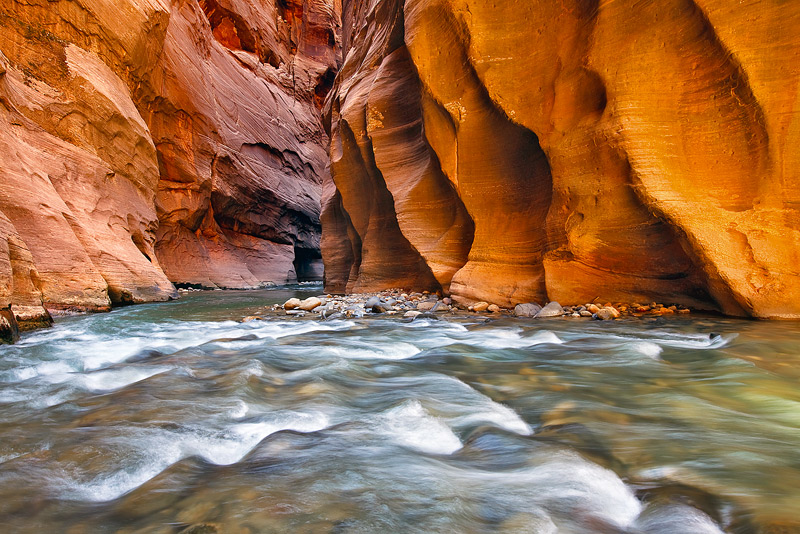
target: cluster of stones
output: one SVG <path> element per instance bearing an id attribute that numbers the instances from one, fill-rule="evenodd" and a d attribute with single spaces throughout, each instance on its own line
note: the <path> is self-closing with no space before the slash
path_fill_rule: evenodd
<path id="1" fill-rule="evenodd" d="M 293 298 L 286 301 L 282 306 L 278 305 L 273 306 L 273 311 L 284 310 L 287 315 L 303 316 L 307 313 L 318 314 L 327 319 L 336 318 L 348 318 L 361 317 L 369 313 L 374 314 L 399 315 L 412 319 L 424 314 L 455 312 L 459 309 L 450 298 L 440 299 L 438 295 L 427 292 L 415 292 L 407 293 L 401 290 L 388 290 L 380 293 L 358 294 L 343 296 L 328 295 L 316 297 L 310 297 L 304 300 Z"/>
<path id="2" fill-rule="evenodd" d="M 454 302 L 449 298 L 427 292 L 407 292 L 401 289 L 393 289 L 375 293 L 344 295 L 323 295 L 310 297 L 303 300 L 296 298 L 289 299 L 282 305 L 276 304 L 268 310 L 273 313 L 299 317 L 314 314 L 324 319 L 347 318 L 356 318 L 371 314 L 399 315 L 412 320 L 420 316 L 447 313 L 467 313 L 497 315 L 509 315 L 528 318 L 544 318 L 561 317 L 584 318 L 599 320 L 613 320 L 625 316 L 641 317 L 646 315 L 655 316 L 689 313 L 690 309 L 680 306 L 666 306 L 655 303 L 644 305 L 636 303 L 628 305 L 620 303 L 608 303 L 604 304 L 588 303 L 584 305 L 564 306 L 556 302 L 550 302 L 544 306 L 534 303 L 518 304 L 513 310 L 485 302 L 478 302 L 468 306 Z M 245 321 L 256 320 L 262 317 L 250 316 Z"/>
<path id="3" fill-rule="evenodd" d="M 686 314 L 691 312 L 688 308 L 678 305 L 665 306 L 656 302 L 646 305 L 635 303 L 631 304 L 615 303 L 617 304 L 607 303 L 603 304 L 589 303 L 583 305 L 563 306 L 556 302 L 551 302 L 542 307 L 535 303 L 518 304 L 513 311 L 515 316 L 540 318 L 545 317 L 558 317 L 589 318 L 597 320 L 613 320 L 625 316 L 637 317 L 650 316 L 658 316 L 674 314 Z M 492 311 L 492 306 L 482 301 L 469 308 L 474 311 Z"/>

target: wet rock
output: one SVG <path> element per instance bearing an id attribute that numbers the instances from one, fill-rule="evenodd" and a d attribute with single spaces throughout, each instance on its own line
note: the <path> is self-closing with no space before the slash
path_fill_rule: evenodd
<path id="1" fill-rule="evenodd" d="M 387 301 L 385 301 L 379 297 L 371 297 L 365 302 L 364 308 L 373 312 L 374 313 L 384 313 L 392 310 L 392 305 Z"/>
<path id="2" fill-rule="evenodd" d="M 288 315 L 300 317 L 304 317 L 306 314 L 306 312 L 302 310 L 294 309 L 292 310 L 287 310 L 286 313 Z"/>
<path id="3" fill-rule="evenodd" d="M 285 302 L 283 306 L 284 310 L 292 310 L 300 307 L 302 303 L 298 298 L 291 298 Z"/>
<path id="4" fill-rule="evenodd" d="M 352 305 L 347 307 L 343 312 L 346 317 L 351 318 L 355 317 L 358 318 L 363 317 L 365 313 L 364 307 L 360 305 Z"/>
<path id="5" fill-rule="evenodd" d="M 478 302 L 471 307 L 471 310 L 475 312 L 483 312 L 489 309 L 489 303 L 485 302 Z"/>
<path id="6" fill-rule="evenodd" d="M 564 315 L 564 311 L 561 305 L 557 302 L 550 302 L 539 311 L 535 316 L 535 318 L 539 318 L 558 317 Z"/>
<path id="7" fill-rule="evenodd" d="M 453 302 L 451 298 L 447 297 L 441 300 L 444 305 L 450 306 L 452 303 Z"/>
<path id="8" fill-rule="evenodd" d="M 536 315 L 542 308 L 540 305 L 533 303 L 523 303 L 515 306 L 514 311 L 514 315 L 518 317 L 535 317 Z"/>
<path id="9" fill-rule="evenodd" d="M 245 317 L 241 320 L 242 323 L 246 323 L 254 321 L 262 321 L 265 319 L 261 316 L 256 315 L 253 315 Z"/>
<path id="10" fill-rule="evenodd" d="M 52 326 L 53 320 L 49 312 L 42 305 L 27 306 L 15 304 L 12 310 L 20 331 L 25 331 Z"/>
<path id="11" fill-rule="evenodd" d="M 0 310 L 0 343 L 15 343 L 19 338 L 19 330 L 13 314 L 10 310 Z"/>
<path id="12" fill-rule="evenodd" d="M 321 300 L 317 297 L 309 297 L 300 303 L 299 308 L 301 310 L 307 311 L 311 311 L 316 308 L 323 304 Z"/>
<path id="13" fill-rule="evenodd" d="M 602 308 L 593 316 L 599 320 L 613 320 L 616 318 L 611 308 Z"/>
<path id="14" fill-rule="evenodd" d="M 586 308 L 591 314 L 595 314 L 600 311 L 601 308 L 595 304 L 589 304 Z"/>
<path id="15" fill-rule="evenodd" d="M 424 301 L 417 304 L 417 310 L 424 312 L 431 311 L 437 306 L 438 302 L 439 301 Z"/>
<path id="16" fill-rule="evenodd" d="M 579 315 L 582 317 L 592 317 L 593 315 L 593 313 L 586 309 L 579 311 Z"/>
<path id="17" fill-rule="evenodd" d="M 498 313 L 502 310 L 501 309 L 498 305 L 494 304 L 492 304 L 486 309 L 490 312 L 494 313 Z"/>
<path id="18" fill-rule="evenodd" d="M 410 311 L 407 311 L 404 315 L 404 317 L 409 318 L 415 318 L 422 314 L 422 312 L 414 310 Z"/>

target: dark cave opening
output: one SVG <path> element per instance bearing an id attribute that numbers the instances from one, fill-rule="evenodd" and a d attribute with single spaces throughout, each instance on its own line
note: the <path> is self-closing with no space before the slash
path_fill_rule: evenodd
<path id="1" fill-rule="evenodd" d="M 295 252 L 294 267 L 298 282 L 317 282 L 323 280 L 324 270 L 321 253 L 319 249 L 312 249 L 295 247 Z"/>

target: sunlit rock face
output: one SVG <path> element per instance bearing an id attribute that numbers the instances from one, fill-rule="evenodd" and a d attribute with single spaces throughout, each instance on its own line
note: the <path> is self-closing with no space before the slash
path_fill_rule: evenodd
<path id="1" fill-rule="evenodd" d="M 12 308 L 35 305 L 53 310 L 104 310 L 114 303 L 164 300 L 175 297 L 173 282 L 215 287 L 249 287 L 297 280 L 297 273 L 309 278 L 321 277 L 319 202 L 327 162 L 325 134 L 318 114 L 333 81 L 337 60 L 338 13 L 332 0 L 81 0 L 35 1 L 9 0 L 0 4 L 0 286 L 8 288 Z"/>
<path id="2" fill-rule="evenodd" d="M 722 0 L 488 2 L 476 0 L 353 0 L 343 5 L 344 64 L 325 111 L 331 134 L 332 177 L 323 192 L 323 246 L 327 286 L 332 290 L 365 290 L 396 286 L 448 291 L 463 302 L 482 300 L 508 306 L 524 301 L 663 301 L 756 317 L 800 317 L 800 4 L 775 0 L 733 3 Z"/>

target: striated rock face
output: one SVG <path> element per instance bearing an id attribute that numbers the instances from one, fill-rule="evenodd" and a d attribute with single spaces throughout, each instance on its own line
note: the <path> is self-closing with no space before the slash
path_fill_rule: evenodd
<path id="1" fill-rule="evenodd" d="M 7 0 L 0 7 L 0 310 L 12 309 L 24 322 L 49 321 L 49 310 L 106 310 L 113 304 L 175 298 L 174 282 L 216 287 L 248 287 L 321 277 L 319 200 L 327 164 L 326 139 L 318 114 L 336 72 L 338 12 L 332 0 L 56 0 Z"/>
<path id="2" fill-rule="evenodd" d="M 167 276 L 174 281 L 211 287 L 254 288 L 266 282 L 281 283 L 296 281 L 297 277 L 322 279 L 319 209 L 322 179 L 328 165 L 325 138 L 319 111 L 335 76 L 337 15 L 332 0 L 278 0 L 270 3 L 247 0 L 203 0 L 196 2 L 174 2 L 161 59 L 136 91 L 137 102 L 151 130 L 158 154 L 160 174 L 156 205 L 159 215 L 156 252 Z"/>
<path id="3" fill-rule="evenodd" d="M 343 7 L 344 63 L 326 110 L 331 139 L 332 178 L 324 187 L 322 220 L 326 283 L 331 290 L 365 291 L 397 286 L 446 291 L 462 302 L 488 301 L 508 306 L 523 302 L 662 301 L 756 317 L 800 317 L 800 32 L 800 5 L 776 0 L 734 4 L 722 0 L 493 2 L 470 0 L 345 0 Z"/>

